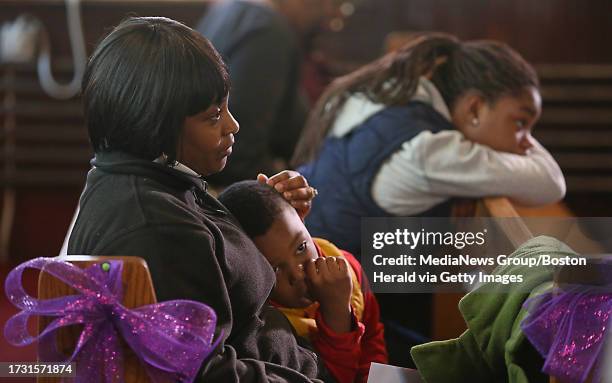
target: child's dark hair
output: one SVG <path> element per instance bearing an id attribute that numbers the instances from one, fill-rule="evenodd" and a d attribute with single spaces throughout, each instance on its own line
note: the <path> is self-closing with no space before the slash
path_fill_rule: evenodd
<path id="1" fill-rule="evenodd" d="M 500 96 L 517 94 L 529 87 L 539 88 L 539 82 L 535 70 L 519 54 L 503 43 L 492 41 L 473 41 L 463 43 L 451 35 L 439 33 L 429 33 L 416 38 L 398 51 L 390 53 L 375 61 L 353 72 L 334 81 L 325 91 L 310 114 L 305 128 L 297 145 L 291 164 L 296 167 L 310 161 L 316 156 L 321 145 L 332 126 L 338 113 L 351 94 L 360 93 L 373 102 L 388 105 L 402 105 L 409 102 L 417 89 L 419 77 L 428 76 L 440 92 L 451 112 L 457 99 L 468 91 L 476 91 L 490 104 L 494 103 Z"/>
<path id="2" fill-rule="evenodd" d="M 88 62 L 82 85 L 84 112 L 91 143 L 95 152 L 121 150 L 151 161 L 164 153 L 170 162 L 174 162 L 178 144 L 185 118 L 205 110 L 213 104 L 220 104 L 229 92 L 229 77 L 226 67 L 218 53 L 209 41 L 197 32 L 178 22 L 164 17 L 132 17 L 123 21 L 99 43 Z"/>
<path id="3" fill-rule="evenodd" d="M 261 184 L 257 181 L 248 180 L 232 184 L 219 195 L 219 200 L 237 219 L 249 237 L 253 238 L 259 236 L 263 235 L 268 231 L 279 214 L 286 208 L 294 209 L 275 189 L 265 184 Z"/>

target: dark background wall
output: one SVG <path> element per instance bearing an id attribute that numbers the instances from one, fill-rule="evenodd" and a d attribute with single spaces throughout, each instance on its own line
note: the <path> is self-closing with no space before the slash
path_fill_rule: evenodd
<path id="1" fill-rule="evenodd" d="M 612 32 L 612 2 L 605 0 L 591 0 L 587 1 L 571 0 L 365 0 L 357 0 L 354 14 L 348 19 L 344 30 L 331 36 L 324 45 L 333 55 L 345 60 L 366 61 L 375 58 L 382 50 L 384 38 L 389 32 L 398 30 L 417 31 L 442 31 L 454 34 L 463 39 L 479 39 L 486 38 L 502 40 L 514 47 L 530 61 L 534 63 L 612 63 L 612 50 L 608 39 Z"/>

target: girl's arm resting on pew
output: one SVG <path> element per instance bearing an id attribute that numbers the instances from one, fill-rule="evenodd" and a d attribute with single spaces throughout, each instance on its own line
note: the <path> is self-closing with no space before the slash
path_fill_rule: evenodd
<path id="1" fill-rule="evenodd" d="M 403 144 L 402 148 L 391 156 L 390 160 L 381 167 L 373 182 L 372 193 L 374 200 L 384 209 L 396 215 L 405 215 L 416 214 L 442 202 L 451 197 L 463 197 L 506 196 L 523 205 L 542 205 L 556 202 L 564 197 L 566 188 L 564 177 L 557 163 L 547 150 L 533 138 L 533 146 L 526 156 L 497 151 L 483 145 L 468 140 L 458 131 L 445 131 L 434 134 L 428 131 Z"/>

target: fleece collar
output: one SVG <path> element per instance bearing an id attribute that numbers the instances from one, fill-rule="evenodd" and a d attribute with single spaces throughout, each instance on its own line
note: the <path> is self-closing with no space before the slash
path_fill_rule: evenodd
<path id="1" fill-rule="evenodd" d="M 91 165 L 95 168 L 107 173 L 122 174 L 132 174 L 156 179 L 164 183 L 174 186 L 178 188 L 189 189 L 194 187 L 204 192 L 207 192 L 207 184 L 205 180 L 194 172 L 190 173 L 164 164 L 156 161 L 149 161 L 121 151 L 98 152 L 91 161 Z"/>

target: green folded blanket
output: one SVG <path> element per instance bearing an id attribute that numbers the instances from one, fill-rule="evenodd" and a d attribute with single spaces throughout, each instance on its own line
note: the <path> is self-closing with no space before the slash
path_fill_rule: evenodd
<path id="1" fill-rule="evenodd" d="M 410 353 L 422 377 L 427 383 L 450 382 L 507 382 L 514 383 L 548 381 L 547 377 L 540 372 L 543 360 L 531 346 L 520 329 L 520 324 L 527 313 L 522 307 L 524 302 L 529 298 L 549 291 L 553 285 L 553 267 L 504 266 L 496 269 L 493 274 L 523 274 L 524 280 L 520 287 L 504 286 L 504 292 L 499 285 L 482 286 L 463 297 L 459 303 L 459 309 L 466 322 L 468 328 L 459 338 L 443 341 L 432 342 L 413 347 Z M 520 246 L 511 256 L 516 257 L 537 257 L 543 253 L 554 257 L 576 256 L 575 252 L 559 240 L 549 237 L 541 236 L 532 239 Z"/>

